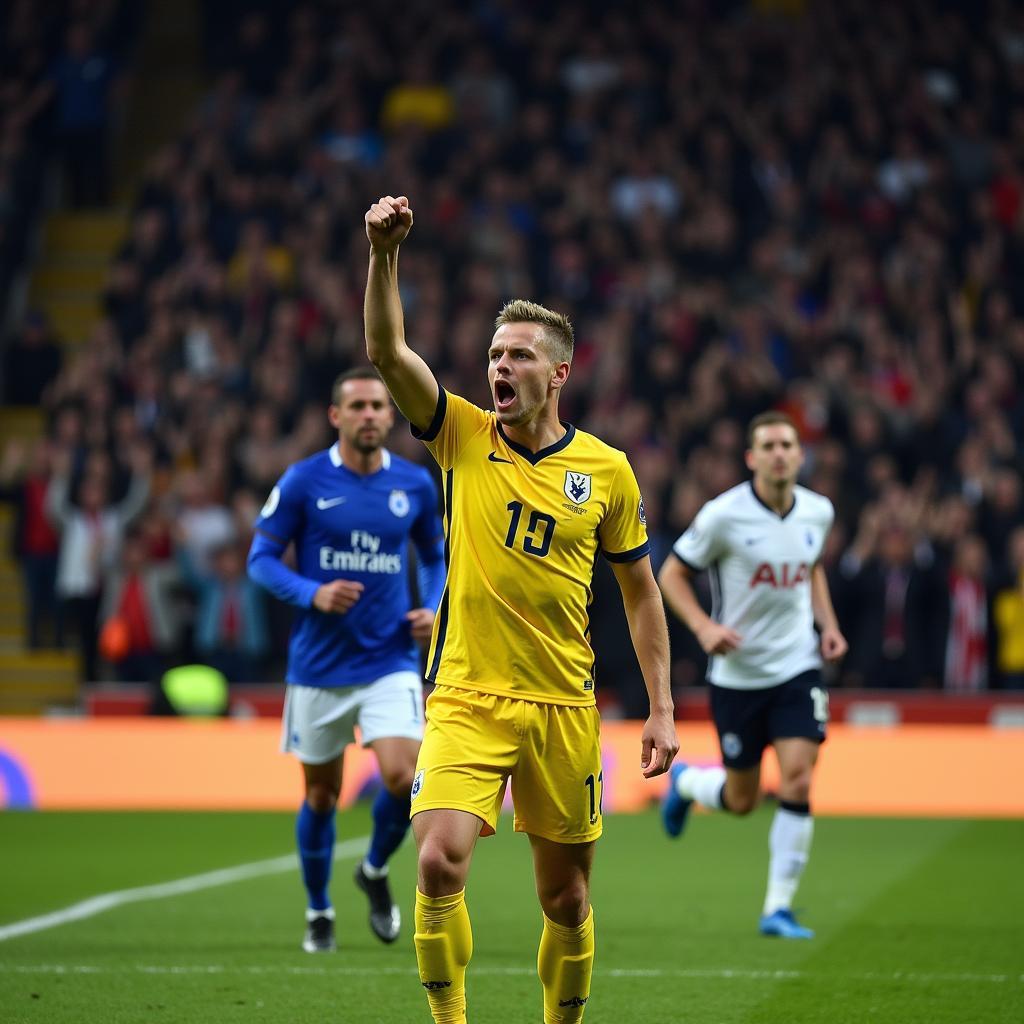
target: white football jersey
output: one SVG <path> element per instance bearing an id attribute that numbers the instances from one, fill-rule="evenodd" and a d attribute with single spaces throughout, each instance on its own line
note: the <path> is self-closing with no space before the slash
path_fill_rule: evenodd
<path id="1" fill-rule="evenodd" d="M 806 671 L 822 666 L 818 639 L 814 629 L 810 582 L 811 570 L 820 557 L 835 515 L 832 503 L 823 496 L 797 485 L 791 510 L 782 517 L 759 499 L 750 481 L 730 489 L 704 505 L 686 532 L 677 539 L 672 551 L 693 571 L 709 570 L 713 597 L 712 618 L 738 632 L 743 639 L 735 651 L 709 659 L 708 679 L 717 685 L 737 689 L 756 689 L 781 684 Z"/>

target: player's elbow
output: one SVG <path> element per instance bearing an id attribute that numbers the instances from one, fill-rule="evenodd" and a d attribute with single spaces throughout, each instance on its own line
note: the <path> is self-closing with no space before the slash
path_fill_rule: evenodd
<path id="1" fill-rule="evenodd" d="M 391 335 L 381 336 L 368 331 L 365 336 L 367 357 L 371 363 L 378 371 L 383 376 L 397 365 L 399 361 L 399 352 L 402 345 L 401 339 Z"/>

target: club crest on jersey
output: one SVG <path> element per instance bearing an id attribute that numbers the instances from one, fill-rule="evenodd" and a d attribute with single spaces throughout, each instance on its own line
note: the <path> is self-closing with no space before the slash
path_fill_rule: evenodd
<path id="1" fill-rule="evenodd" d="M 415 799 L 418 795 L 422 787 L 424 772 L 424 770 L 419 770 L 415 774 L 410 793 L 410 799 Z"/>
<path id="2" fill-rule="evenodd" d="M 262 508 L 260 514 L 261 517 L 268 518 L 273 515 L 278 507 L 280 500 L 280 488 L 276 485 L 271 491 Z"/>
<path id="3" fill-rule="evenodd" d="M 391 491 L 388 501 L 388 506 L 393 515 L 400 518 L 408 515 L 410 508 L 410 501 L 405 491 L 397 489 Z"/>
<path id="4" fill-rule="evenodd" d="M 577 473 L 570 471 L 566 471 L 563 492 L 570 501 L 578 505 L 587 502 L 591 495 L 591 474 Z"/>

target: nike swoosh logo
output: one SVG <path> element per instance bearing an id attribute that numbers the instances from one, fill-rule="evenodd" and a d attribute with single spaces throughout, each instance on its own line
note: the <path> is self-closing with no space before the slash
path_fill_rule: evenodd
<path id="1" fill-rule="evenodd" d="M 753 538 L 747 538 L 745 541 L 746 545 L 750 546 L 764 539 L 760 537 L 755 537 Z"/>
<path id="2" fill-rule="evenodd" d="M 497 457 L 496 451 L 492 451 L 488 456 L 488 460 L 495 463 L 513 464 L 512 460 L 508 460 L 501 458 Z"/>
<path id="3" fill-rule="evenodd" d="M 343 503 L 347 500 L 347 497 L 338 497 L 330 499 L 318 498 L 316 504 L 317 509 L 322 510 L 327 510 Z"/>

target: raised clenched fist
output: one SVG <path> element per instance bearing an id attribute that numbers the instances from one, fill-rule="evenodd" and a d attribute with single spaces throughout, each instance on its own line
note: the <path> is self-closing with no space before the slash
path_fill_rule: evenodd
<path id="1" fill-rule="evenodd" d="M 386 253 L 395 251 L 408 234 L 413 222 L 413 214 L 407 197 L 384 196 L 377 202 L 372 204 L 364 218 L 367 236 L 374 251 Z"/>

